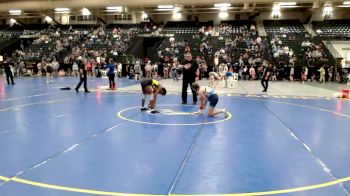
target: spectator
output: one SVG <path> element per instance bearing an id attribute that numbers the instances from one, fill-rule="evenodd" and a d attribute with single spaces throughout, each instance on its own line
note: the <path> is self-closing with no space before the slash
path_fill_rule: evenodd
<path id="1" fill-rule="evenodd" d="M 323 64 L 319 70 L 320 74 L 320 78 L 319 82 L 321 83 L 325 82 L 325 71 L 324 66 Z"/>

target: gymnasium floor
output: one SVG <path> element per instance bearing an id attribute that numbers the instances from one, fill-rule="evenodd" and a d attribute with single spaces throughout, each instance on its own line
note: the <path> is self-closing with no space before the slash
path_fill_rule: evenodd
<path id="1" fill-rule="evenodd" d="M 0 79 L 0 196 L 58 196 L 103 195 L 197 195 L 201 194 L 258 195 L 274 194 L 324 196 L 343 196 L 350 195 L 350 101 L 331 98 L 333 93 L 343 86 L 328 87 L 334 84 L 306 84 L 282 82 L 270 84 L 269 94 L 260 95 L 261 88 L 258 82 L 240 82 L 226 94 L 220 95 L 218 107 L 226 107 L 231 115 L 211 118 L 188 114 L 198 109 L 192 105 L 182 106 L 178 91 L 180 87 L 169 80 L 161 83 L 174 86 L 168 96 L 159 98 L 159 108 L 169 112 L 155 115 L 139 111 L 141 95 L 133 91 L 139 88 L 132 80 L 118 79 L 118 92 L 109 92 L 100 87 L 107 85 L 107 79 L 92 79 L 88 81 L 89 88 L 93 92 L 87 94 L 80 92 L 59 90 L 59 87 L 74 86 L 78 80 L 71 78 L 59 78 L 52 84 L 45 84 L 45 78 L 24 78 L 16 80 L 17 86 L 8 86 Z"/>

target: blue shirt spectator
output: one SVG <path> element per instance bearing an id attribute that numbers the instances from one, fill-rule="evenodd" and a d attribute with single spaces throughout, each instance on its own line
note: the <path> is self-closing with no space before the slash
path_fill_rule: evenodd
<path id="1" fill-rule="evenodd" d="M 109 63 L 107 67 L 108 69 L 108 73 L 106 74 L 114 74 L 115 68 L 114 64 L 110 63 L 110 65 Z"/>

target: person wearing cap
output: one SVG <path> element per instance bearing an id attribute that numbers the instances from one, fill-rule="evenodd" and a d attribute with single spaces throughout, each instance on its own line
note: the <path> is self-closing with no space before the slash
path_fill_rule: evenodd
<path id="1" fill-rule="evenodd" d="M 84 62 L 80 58 L 77 62 L 77 64 L 79 67 L 80 81 L 76 87 L 75 89 L 77 93 L 78 91 L 79 93 L 79 89 L 83 82 L 84 84 L 84 88 L 86 93 L 90 92 L 89 90 L 88 92 L 87 85 L 87 73 Z"/>
<path id="2" fill-rule="evenodd" d="M 141 81 L 141 86 L 143 95 L 142 100 L 141 111 L 149 110 L 148 109 L 148 108 L 152 109 L 152 113 L 157 113 L 157 111 L 155 109 L 156 105 L 157 95 L 160 94 L 164 96 L 166 93 L 167 92 L 165 88 L 161 86 L 160 82 L 156 80 L 152 79 L 144 79 L 142 80 Z M 147 109 L 145 106 L 145 102 L 147 98 L 148 94 L 150 97 L 150 102 Z"/>
<path id="3" fill-rule="evenodd" d="M 197 92 L 200 98 L 200 107 L 199 111 L 194 113 L 195 114 L 203 114 L 207 104 L 209 101 L 208 116 L 210 116 L 211 117 L 219 114 L 222 113 L 226 116 L 228 115 L 225 108 L 223 109 L 217 109 L 215 108 L 219 100 L 219 98 L 216 92 L 215 93 L 215 89 L 208 86 L 199 86 L 201 85 L 197 82 L 194 82 L 191 86 L 191 88 Z"/>

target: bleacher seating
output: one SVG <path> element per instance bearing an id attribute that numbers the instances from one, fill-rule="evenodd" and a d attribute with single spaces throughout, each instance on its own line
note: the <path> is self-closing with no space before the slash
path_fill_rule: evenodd
<path id="1" fill-rule="evenodd" d="M 243 36 L 244 33 L 248 33 L 249 28 L 251 27 L 252 23 L 246 20 L 237 20 L 233 21 L 221 21 L 219 32 L 219 35 L 222 36 Z M 225 28 L 228 27 L 230 28 Z"/>
<path id="2" fill-rule="evenodd" d="M 211 36 L 209 32 L 209 26 L 211 30 L 212 23 L 198 23 L 191 21 L 187 21 L 185 22 L 168 22 L 164 27 L 161 32 L 163 34 L 171 34 L 174 36 L 170 39 L 174 39 L 176 41 L 171 41 L 167 37 L 162 43 L 158 49 L 162 51 L 162 56 L 176 56 L 180 62 L 182 61 L 186 48 L 189 49 L 194 57 L 198 56 L 206 58 L 206 61 L 212 57 L 209 55 L 204 55 L 210 53 L 211 55 L 212 49 L 212 40 Z M 206 49 L 202 49 L 204 44 L 205 46 Z"/>
<path id="3" fill-rule="evenodd" d="M 350 20 L 330 20 L 326 21 L 313 21 L 312 24 L 315 31 L 318 36 L 323 38 L 324 39 L 333 38 L 342 39 L 340 38 L 350 39 Z"/>
<path id="4" fill-rule="evenodd" d="M 280 64 L 281 66 L 290 65 L 289 58 L 297 58 L 294 65 L 305 66 L 303 65 L 312 66 L 319 66 L 332 63 L 330 53 L 320 40 L 313 38 L 307 34 L 305 30 L 300 21 L 296 20 L 282 20 L 280 21 L 264 21 L 265 28 L 269 36 L 270 40 L 280 40 L 280 43 L 271 43 L 272 49 L 272 54 L 274 57 L 276 64 Z M 276 52 L 279 51 L 284 51 L 287 46 L 289 50 L 287 53 L 292 52 L 292 56 L 283 54 L 277 55 Z M 312 53 L 313 58 L 307 56 Z M 307 43 L 308 44 L 303 46 L 303 43 Z"/>
<path id="5" fill-rule="evenodd" d="M 291 35 L 291 34 L 299 36 L 305 36 L 306 32 L 305 28 L 304 28 L 299 20 L 265 20 L 263 21 L 267 34 L 272 35 L 281 35 L 286 34 Z"/>
<path id="6" fill-rule="evenodd" d="M 219 40 L 218 49 L 224 49 L 227 54 L 232 59 L 234 63 L 238 63 L 238 59 L 245 54 L 248 55 L 248 59 L 257 57 L 261 58 L 262 53 L 262 49 L 259 44 L 256 44 L 256 40 L 258 36 L 258 32 L 257 32 L 254 24 L 246 20 L 239 20 L 237 21 L 222 21 L 220 25 L 219 32 L 219 36 L 220 34 Z M 219 62 L 220 64 L 226 61 L 221 57 L 224 55 L 220 55 Z M 250 50 L 253 46 L 255 48 L 250 51 Z"/>
<path id="7" fill-rule="evenodd" d="M 242 20 L 234 21 L 222 21 L 222 25 L 218 28 L 219 32 L 219 37 L 209 35 L 209 28 L 211 32 L 213 23 L 200 23 L 192 21 L 173 22 L 169 22 L 160 29 L 151 23 L 125 24 L 111 24 L 104 28 L 91 25 L 62 25 L 55 27 L 49 27 L 45 24 L 40 25 L 12 26 L 0 26 L 0 44 L 7 43 L 11 43 L 10 40 L 18 40 L 23 35 L 28 35 L 29 38 L 23 39 L 21 43 L 25 43 L 23 52 L 17 52 L 22 55 L 21 60 L 30 61 L 39 61 L 43 58 L 52 58 L 65 55 L 64 52 L 71 52 L 72 56 L 76 56 L 73 49 L 77 49 L 81 54 L 93 56 L 91 51 L 98 51 L 103 56 L 116 57 L 116 55 L 128 55 L 129 49 L 138 34 L 150 34 L 157 30 L 163 39 L 161 44 L 154 47 L 155 52 L 148 52 L 157 55 L 157 49 L 162 51 L 161 56 L 177 57 L 179 61 L 183 61 L 183 55 L 189 48 L 194 58 L 199 57 L 207 61 L 209 66 L 213 64 L 216 51 L 224 50 L 225 55 L 220 55 L 220 63 L 228 57 L 232 63 L 237 63 L 240 58 L 256 59 L 271 60 L 270 56 L 266 57 L 267 49 L 266 45 L 257 44 L 255 39 L 259 36 L 254 24 L 248 21 Z M 284 54 L 275 59 L 274 65 L 279 65 L 282 61 L 283 66 L 291 65 L 288 59 L 292 58 L 297 60 L 295 65 L 300 65 L 319 66 L 323 64 L 334 65 L 333 59 L 327 48 L 323 45 L 322 40 L 330 38 L 337 38 L 341 35 L 345 37 L 350 34 L 350 25 L 346 22 L 349 20 L 340 20 L 321 22 L 313 22 L 315 30 L 320 30 L 317 37 L 313 38 L 309 36 L 300 21 L 296 20 L 280 20 L 276 21 L 264 21 L 268 42 L 275 41 L 270 50 L 270 54 L 274 55 L 275 52 L 288 48 L 288 56 Z M 315 58 L 311 60 L 307 60 L 306 56 L 315 51 L 319 49 L 322 58 Z M 308 40 L 313 46 L 309 47 L 302 46 L 302 42 Z M 158 56 L 152 60 L 158 61 Z M 34 41 L 30 37 L 36 37 Z M 281 44 L 277 43 L 281 40 Z"/>
<path id="8" fill-rule="evenodd" d="M 115 28 L 126 29 L 137 29 L 137 33 L 140 34 L 149 34 L 157 30 L 157 26 L 155 24 L 151 23 L 143 22 L 143 23 L 125 24 L 110 24 L 105 28 L 110 30 Z"/>
<path id="9" fill-rule="evenodd" d="M 105 30 L 101 31 L 93 36 L 90 40 L 86 40 L 84 44 L 86 48 L 90 50 L 101 51 L 106 51 L 108 56 L 119 55 L 124 54 L 129 47 L 132 43 L 136 35 L 141 34 L 148 34 L 153 32 L 158 28 L 152 23 L 140 23 L 136 24 L 111 24 L 107 26 Z"/>
<path id="10" fill-rule="evenodd" d="M 303 63 L 302 59 L 303 59 L 304 52 L 301 45 L 302 43 L 308 35 L 305 29 L 299 20 L 283 20 L 273 21 L 267 20 L 263 22 L 272 47 L 272 55 L 274 60 L 275 58 L 275 63 L 284 66 L 293 64 L 291 58 L 296 65 L 302 65 Z M 287 49 L 287 51 L 284 50 Z"/>
<path id="11" fill-rule="evenodd" d="M 52 28 L 48 28 L 43 30 L 38 34 L 38 38 L 33 41 L 29 46 L 24 49 L 25 55 L 22 59 L 29 61 L 39 61 L 43 58 L 47 58 L 52 59 L 58 56 L 62 52 L 74 46 L 80 42 L 82 37 L 91 31 L 94 26 L 82 25 L 61 25 Z"/>

